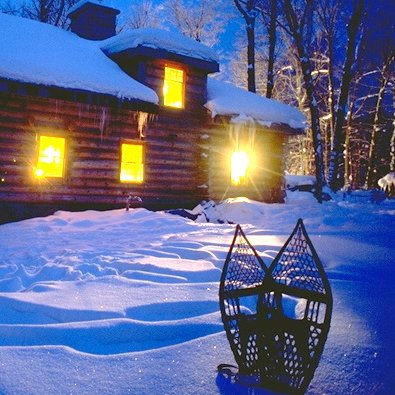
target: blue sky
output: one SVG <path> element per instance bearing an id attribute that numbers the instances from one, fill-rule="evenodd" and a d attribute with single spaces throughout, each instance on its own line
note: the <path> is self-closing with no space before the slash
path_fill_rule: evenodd
<path id="1" fill-rule="evenodd" d="M 395 46 L 395 0 L 364 0 L 367 8 L 365 30 L 369 37 L 368 42 L 369 60 L 377 60 L 380 52 L 382 48 L 392 42 Z M 227 62 L 234 54 L 235 36 L 244 36 L 244 22 L 241 16 L 236 10 L 232 0 L 225 0 L 229 5 L 229 9 L 234 11 L 231 22 L 224 33 L 221 35 L 219 44 L 215 46 L 215 48 L 223 60 L 223 62 Z M 105 3 L 121 11 L 120 17 L 128 13 L 131 5 L 139 2 L 139 0 L 104 0 Z M 10 3 L 16 4 L 20 4 L 29 0 L 10 0 Z M 165 0 L 154 0 L 154 4 L 161 5 L 166 4 Z M 347 4 L 351 5 L 353 0 L 347 0 Z M 167 21 L 162 21 L 165 27 Z M 262 38 L 257 37 L 257 43 Z"/>

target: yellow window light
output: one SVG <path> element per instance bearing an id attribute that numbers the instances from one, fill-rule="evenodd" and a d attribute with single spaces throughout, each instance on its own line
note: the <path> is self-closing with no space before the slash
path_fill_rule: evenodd
<path id="1" fill-rule="evenodd" d="M 242 151 L 236 151 L 232 153 L 231 162 L 231 180 L 232 184 L 236 186 L 239 185 L 243 185 L 247 184 L 247 179 L 249 163 L 249 158 L 246 152 Z"/>
<path id="2" fill-rule="evenodd" d="M 39 141 L 39 148 L 37 162 L 34 171 L 35 176 L 39 178 L 46 177 L 52 177 L 59 178 L 63 177 L 64 173 L 65 144 L 65 139 L 60 137 L 40 136 Z"/>
<path id="3" fill-rule="evenodd" d="M 165 66 L 165 76 L 163 88 L 164 104 L 166 106 L 178 108 L 184 108 L 184 70 Z"/>
<path id="4" fill-rule="evenodd" d="M 130 144 L 124 143 L 121 147 L 121 160 L 120 181 L 123 182 L 138 183 L 142 183 L 144 179 L 143 149 L 143 145 L 139 144 Z"/>

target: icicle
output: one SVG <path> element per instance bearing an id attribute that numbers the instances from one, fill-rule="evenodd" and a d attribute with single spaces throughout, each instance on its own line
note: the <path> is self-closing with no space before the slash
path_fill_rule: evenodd
<path id="1" fill-rule="evenodd" d="M 81 120 L 83 116 L 84 113 L 89 111 L 89 106 L 83 103 L 78 103 L 78 120 Z"/>
<path id="2" fill-rule="evenodd" d="M 249 125 L 248 129 L 249 139 L 249 147 L 251 151 L 253 151 L 255 144 L 256 129 L 256 125 L 255 122 L 250 122 Z"/>
<path id="3" fill-rule="evenodd" d="M 58 118 L 59 110 L 59 100 L 57 99 L 55 99 L 55 118 Z"/>
<path id="4" fill-rule="evenodd" d="M 144 112 L 139 111 L 137 114 L 137 128 L 140 138 L 145 138 L 144 129 L 146 126 L 148 122 L 148 118 L 149 114 Z"/>
<path id="5" fill-rule="evenodd" d="M 239 144 L 243 139 L 244 145 L 247 141 L 250 150 L 253 151 L 255 143 L 256 129 L 256 125 L 253 119 L 246 117 L 239 116 L 231 120 L 229 127 L 229 134 L 230 140 L 234 142 L 234 146 L 238 149 L 239 148 Z"/>
<path id="6" fill-rule="evenodd" d="M 99 124 L 99 128 L 101 135 L 101 139 L 103 139 L 103 135 L 107 125 L 108 117 L 108 111 L 107 107 L 101 107 L 100 117 Z"/>
<path id="7" fill-rule="evenodd" d="M 229 136 L 230 140 L 234 143 L 235 148 L 238 149 L 239 145 L 240 138 L 241 134 L 241 131 L 244 125 L 239 123 L 230 123 L 229 128 Z"/>

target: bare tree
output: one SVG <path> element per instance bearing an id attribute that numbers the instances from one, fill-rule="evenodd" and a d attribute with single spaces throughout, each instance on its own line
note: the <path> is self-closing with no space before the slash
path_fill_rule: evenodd
<path id="1" fill-rule="evenodd" d="M 11 0 L 7 0 L 9 1 L 1 1 L 0 4 L 0 12 L 11 15 L 20 15 L 21 11 L 21 5 L 20 5 L 16 3 Z"/>
<path id="2" fill-rule="evenodd" d="M 266 97 L 271 99 L 274 86 L 274 62 L 275 58 L 276 38 L 277 14 L 278 14 L 277 5 L 277 0 L 270 0 L 270 20 L 268 28 L 269 44 L 268 62 L 267 73 L 267 80 Z"/>
<path id="3" fill-rule="evenodd" d="M 68 11 L 78 0 L 30 0 L 24 2 L 21 7 L 20 12 L 21 16 L 31 19 L 54 25 L 59 27 L 66 28 L 68 25 L 68 19 L 67 17 Z"/>
<path id="4" fill-rule="evenodd" d="M 319 23 L 319 27 L 320 31 L 323 36 L 323 40 L 325 44 L 325 50 L 328 60 L 327 64 L 328 92 L 327 102 L 329 115 L 328 119 L 329 121 L 330 135 L 331 141 L 333 141 L 335 118 L 335 62 L 336 64 L 335 54 L 339 48 L 336 47 L 336 43 L 341 41 L 339 38 L 339 32 L 341 32 L 341 9 L 339 0 L 321 0 L 317 2 L 317 15 Z"/>
<path id="5" fill-rule="evenodd" d="M 366 188 L 372 188 L 375 180 L 374 179 L 375 168 L 377 161 L 377 142 L 382 125 L 381 114 L 382 116 L 382 106 L 385 93 L 388 84 L 392 75 L 392 66 L 395 61 L 395 50 L 385 61 L 381 70 L 380 71 L 380 82 L 375 109 L 375 112 L 369 152 L 368 166 L 367 171 L 365 185 Z"/>
<path id="6" fill-rule="evenodd" d="M 79 0 L 27 0 L 21 3 L 17 3 L 9 0 L 0 3 L 0 11 L 9 14 L 16 15 L 54 25 L 63 28 L 67 28 L 69 23 L 67 15 L 69 9 Z"/>
<path id="7" fill-rule="evenodd" d="M 257 0 L 234 0 L 234 4 L 242 15 L 245 21 L 246 26 L 247 40 L 247 70 L 248 90 L 252 92 L 256 92 L 255 69 L 255 26 L 256 20 L 259 14 L 259 11 L 257 7 Z"/>
<path id="8" fill-rule="evenodd" d="M 393 110 L 392 108 L 393 114 L 393 122 L 392 124 L 393 128 L 392 135 L 390 143 L 390 172 L 395 172 L 395 77 L 393 77 L 391 82 L 392 92 L 392 100 Z"/>
<path id="9" fill-rule="evenodd" d="M 257 6 L 259 10 L 262 17 L 263 22 L 267 28 L 268 42 L 267 72 L 266 93 L 266 98 L 271 98 L 273 94 L 275 73 L 274 73 L 275 54 L 277 35 L 277 27 L 278 7 L 277 0 L 259 0 Z"/>
<path id="10" fill-rule="evenodd" d="M 214 45 L 218 42 L 219 36 L 224 30 L 227 23 L 229 22 L 227 17 L 228 13 L 222 2 L 214 2 L 210 0 L 201 0 L 197 1 L 187 0 L 168 0 L 167 5 L 170 15 L 170 21 L 185 35 L 197 41 L 202 42 L 210 47 Z"/>
<path id="11" fill-rule="evenodd" d="M 119 29 L 120 32 L 125 29 L 152 28 L 157 28 L 161 26 L 160 10 L 158 6 L 155 6 L 151 0 L 142 0 L 144 1 L 133 3 L 129 8 L 127 17 L 122 25 Z"/>
<path id="12" fill-rule="evenodd" d="M 345 135 L 344 152 L 344 189 L 349 190 L 361 186 L 361 171 L 365 166 L 368 150 L 367 152 L 368 143 L 366 130 L 370 128 L 368 122 L 369 116 L 370 100 L 375 94 L 373 85 L 366 84 L 365 80 L 371 78 L 375 72 L 369 71 L 367 72 L 357 71 L 353 78 L 348 99 L 348 107 L 346 123 L 344 130 Z M 361 97 L 361 89 L 363 89 L 367 92 Z"/>
<path id="13" fill-rule="evenodd" d="M 303 74 L 300 66 L 300 62 L 290 36 L 281 30 L 279 32 L 281 45 L 282 49 L 276 60 L 275 79 L 275 84 L 273 92 L 273 97 L 278 100 L 288 104 L 299 108 L 300 110 L 308 115 L 307 99 L 303 80 Z M 289 138 L 285 147 L 286 153 L 286 170 L 291 174 L 313 174 L 315 169 L 314 160 L 314 153 L 312 141 L 311 129 L 308 128 L 306 134 L 295 136 Z"/>
<path id="14" fill-rule="evenodd" d="M 304 1 L 299 13 L 290 0 L 282 0 L 282 10 L 286 20 L 286 26 L 284 26 L 292 38 L 296 49 L 302 72 L 305 92 L 310 115 L 311 128 L 314 151 L 315 166 L 316 186 L 316 197 L 318 202 L 322 203 L 322 192 L 324 181 L 323 160 L 322 139 L 320 125 L 320 118 L 318 106 L 314 88 L 314 84 L 312 74 L 312 66 L 310 57 L 306 46 L 310 43 L 312 29 L 311 25 L 312 21 L 312 15 L 313 1 L 308 0 Z"/>
<path id="15" fill-rule="evenodd" d="M 353 10 L 347 29 L 348 34 L 348 38 L 346 46 L 346 54 L 341 82 L 340 92 L 338 100 L 335 121 L 333 140 L 333 144 L 331 154 L 329 170 L 329 182 L 331 189 L 335 191 L 338 190 L 343 182 L 339 174 L 339 168 L 340 162 L 343 158 L 343 148 L 344 142 L 343 129 L 346 113 L 346 108 L 348 100 L 349 90 L 353 74 L 352 68 L 355 63 L 356 57 L 356 51 L 358 43 L 358 34 L 360 30 L 364 8 L 364 0 L 358 0 L 356 5 Z"/>
<path id="16" fill-rule="evenodd" d="M 245 37 L 238 34 L 235 39 L 235 51 L 229 62 L 229 68 L 231 77 L 233 83 L 248 90 L 248 76 L 246 72 L 247 56 Z M 255 79 L 256 93 L 260 95 L 264 96 L 266 91 L 267 75 L 267 53 L 265 43 L 265 42 L 258 44 L 255 51 L 255 61 L 258 66 L 255 71 Z"/>

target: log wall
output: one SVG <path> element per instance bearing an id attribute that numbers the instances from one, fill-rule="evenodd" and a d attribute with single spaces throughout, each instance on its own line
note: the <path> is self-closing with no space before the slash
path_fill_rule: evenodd
<path id="1" fill-rule="evenodd" d="M 0 202 L 49 202 L 54 203 L 65 202 L 119 205 L 124 203 L 128 193 L 138 196 L 147 201 L 166 201 L 168 206 L 189 202 L 189 205 L 195 204 L 207 196 L 207 189 L 201 187 L 204 181 L 199 173 L 200 163 L 199 141 L 201 133 L 201 120 L 188 112 L 182 112 L 161 110 L 160 114 L 151 116 L 142 139 L 137 130 L 138 112 L 121 108 L 98 106 L 53 99 L 32 97 L 0 93 Z M 46 134 L 66 138 L 66 165 L 64 178 L 60 179 L 51 178 L 39 180 L 33 176 L 33 168 L 36 161 L 37 139 L 39 134 Z M 145 146 L 145 175 L 143 184 L 123 183 L 119 181 L 120 159 L 120 143 L 133 142 L 142 142 Z"/>

